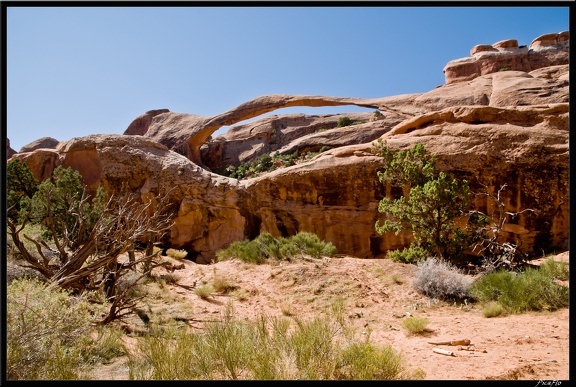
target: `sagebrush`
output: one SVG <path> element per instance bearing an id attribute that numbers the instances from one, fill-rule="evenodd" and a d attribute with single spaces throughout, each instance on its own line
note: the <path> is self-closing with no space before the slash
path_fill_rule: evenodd
<path id="1" fill-rule="evenodd" d="M 431 298 L 449 300 L 453 299 L 458 300 L 469 298 L 469 292 L 473 279 L 463 273 L 450 263 L 435 257 L 430 257 L 424 261 L 417 263 L 418 270 L 416 272 L 412 284 L 414 288 Z"/>

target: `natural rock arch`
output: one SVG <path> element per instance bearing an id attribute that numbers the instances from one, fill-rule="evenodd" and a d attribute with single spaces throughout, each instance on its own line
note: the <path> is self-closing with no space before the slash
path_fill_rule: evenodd
<path id="1" fill-rule="evenodd" d="M 308 107 L 343 106 L 350 105 L 381 110 L 388 110 L 378 101 L 382 99 L 371 99 L 317 96 L 291 95 L 280 95 L 276 94 L 259 97 L 242 104 L 224 113 L 207 118 L 202 124 L 195 128 L 194 132 L 187 141 L 188 149 L 187 157 L 192 161 L 198 165 L 203 166 L 201 158 L 200 148 L 214 132 L 224 126 L 228 126 L 249 119 L 259 116 L 278 109 L 297 106 Z"/>

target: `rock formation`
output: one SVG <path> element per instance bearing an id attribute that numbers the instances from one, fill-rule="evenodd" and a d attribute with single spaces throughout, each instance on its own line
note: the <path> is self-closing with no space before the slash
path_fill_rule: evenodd
<path id="1" fill-rule="evenodd" d="M 382 256 L 386 251 L 409 245 L 410 235 L 376 234 L 374 223 L 383 216 L 377 212 L 378 201 L 391 192 L 377 181 L 376 171 L 381 166 L 379 157 L 370 153 L 371 143 L 375 138 L 383 138 L 393 150 L 403 150 L 420 143 L 437 156 L 437 167 L 468 180 L 474 192 L 493 192 L 506 183 L 503 198 L 509 212 L 534 209 L 509 220 L 504 237 L 510 241 L 521 242 L 524 251 L 541 256 L 543 249 L 568 248 L 569 70 L 567 61 L 538 68 L 482 74 L 464 82 L 450 82 L 429 92 L 372 99 L 274 95 L 257 98 L 219 115 L 208 117 L 165 111 L 153 111 L 137 118 L 128 130 L 135 135 L 94 135 L 62 142 L 54 149 L 41 149 L 13 156 L 25 159 L 38 179 L 46 179 L 57 165 L 70 166 L 80 171 L 91 189 L 101 183 L 111 193 L 125 184 L 146 199 L 151 193 L 168 195 L 176 217 L 167 244 L 185 249 L 200 263 L 210 262 L 218 249 L 226 247 L 233 241 L 253 238 L 265 230 L 276 236 L 289 236 L 301 231 L 309 231 L 336 245 L 340 253 L 361 257 Z M 265 151 L 290 153 L 295 150 L 315 149 L 327 144 L 331 149 L 304 163 L 240 181 L 215 174 L 206 169 L 250 159 Z M 287 106 L 332 106 L 357 105 L 380 111 L 383 115 L 377 119 L 370 113 L 355 113 L 353 118 L 363 122 L 348 127 L 334 128 L 339 115 L 310 116 L 300 115 L 269 116 L 247 124 L 233 126 L 226 134 L 209 139 L 216 129 Z M 561 34 L 553 39 L 538 38 L 529 50 L 555 52 Z M 489 213 L 492 209 L 484 196 L 478 195 L 476 208 Z M 512 41 L 491 46 L 498 51 L 515 47 Z M 492 50 L 487 47 L 478 47 L 476 55 Z"/>
<path id="2" fill-rule="evenodd" d="M 10 143 L 10 141 L 7 137 L 6 142 L 6 158 L 7 160 L 11 158 L 16 152 L 15 150 L 11 148 Z"/>
<path id="3" fill-rule="evenodd" d="M 43 137 L 36 140 L 22 147 L 19 152 L 21 153 L 30 152 L 39 149 L 55 149 L 59 142 L 58 140 L 51 137 Z"/>
<path id="4" fill-rule="evenodd" d="M 446 84 L 468 81 L 483 75 L 504 71 L 518 71 L 529 72 L 544 67 L 568 63 L 569 53 L 569 32 L 565 31 L 560 33 L 543 35 L 535 39 L 528 48 L 524 46 L 518 46 L 518 41 L 511 39 L 498 42 L 491 45 L 481 44 L 474 46 L 470 52 L 470 57 L 450 61 L 444 69 Z"/>
<path id="5" fill-rule="evenodd" d="M 136 118 L 129 126 L 125 131 L 124 134 L 129 135 L 144 135 L 148 130 L 153 118 L 160 114 L 169 112 L 169 109 L 158 109 L 156 110 L 151 110 Z"/>

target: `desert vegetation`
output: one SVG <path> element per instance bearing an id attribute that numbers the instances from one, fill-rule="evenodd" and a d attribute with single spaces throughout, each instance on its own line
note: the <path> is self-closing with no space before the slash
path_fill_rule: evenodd
<path id="1" fill-rule="evenodd" d="M 254 160 L 252 161 L 243 161 L 238 166 L 230 165 L 219 168 L 216 172 L 224 176 L 232 177 L 240 180 L 243 179 L 255 177 L 274 170 L 287 167 L 308 161 L 317 155 L 331 148 L 327 146 L 323 146 L 316 152 L 309 151 L 305 152 L 300 152 L 296 151 L 291 154 L 281 154 L 277 152 L 273 153 L 264 153 Z"/>
<path id="2" fill-rule="evenodd" d="M 56 168 L 52 179 L 38 183 L 24 163 L 14 159 L 7 167 L 7 225 L 9 261 L 28 270 L 8 284 L 7 321 L 7 379 L 92 379 L 94 367 L 107 364 L 120 357 L 127 358 L 129 379 L 243 379 L 266 380 L 284 379 L 333 380 L 370 379 L 423 379 L 424 372 L 408 363 L 400 350 L 373 342 L 368 328 L 359 334 L 348 322 L 342 296 L 349 290 L 325 280 L 307 294 L 310 304 L 323 297 L 329 306 L 312 318 L 302 318 L 288 298 L 278 305 L 281 316 L 258 314 L 250 320 L 235 318 L 234 302 L 242 303 L 254 296 L 258 290 L 242 288 L 237 279 L 220 273 L 213 267 L 212 281 L 198 280 L 189 288 L 199 302 L 218 303 L 221 297 L 228 297 L 223 314 L 202 321 L 201 328 L 190 323 L 197 321 L 188 317 L 167 317 L 168 305 L 180 302 L 181 296 L 168 294 L 168 286 L 179 286 L 176 274 L 159 274 L 159 268 L 172 269 L 186 255 L 171 249 L 163 259 L 154 245 L 171 224 L 172 209 L 162 201 L 163 194 L 145 203 L 127 191 L 108 196 L 101 188 L 91 193 L 83 186 L 81 176 L 72 169 Z M 382 142 L 374 144 L 374 152 L 382 156 L 383 163 L 377 177 L 390 188 L 391 197 L 383 198 L 377 210 L 387 218 L 374 226 L 381 233 L 411 230 L 414 241 L 409 248 L 390 252 L 387 258 L 417 268 L 409 287 L 430 300 L 430 305 L 442 302 L 458 305 L 479 304 L 485 318 L 529 312 L 552 311 L 569 306 L 568 277 L 568 265 L 550 260 L 538 267 L 528 265 L 518 246 L 498 239 L 507 217 L 500 195 L 505 186 L 492 195 L 483 193 L 494 202 L 494 213 L 486 215 L 470 208 L 473 195 L 465 181 L 435 170 L 434 158 L 420 144 L 407 151 L 393 152 Z M 246 265 L 276 267 L 269 279 L 288 277 L 293 285 L 302 280 L 306 270 L 287 276 L 283 266 L 305 261 L 317 269 L 338 261 L 336 247 L 307 232 L 276 238 L 265 232 L 252 240 L 237 241 L 217 252 L 215 264 L 236 259 Z M 434 321 L 420 315 L 406 315 L 401 326 L 411 336 L 426 335 Z M 457 267 L 471 250 L 483 257 L 481 268 L 471 273 Z M 406 290 L 407 277 L 394 273 L 380 273 L 391 286 Z M 250 167 L 255 174 L 269 169 L 273 159 L 269 154 Z M 124 321 L 135 314 L 144 325 L 144 329 L 128 329 Z M 125 334 L 132 333 L 131 345 L 126 345 Z M 455 220 L 466 217 L 464 226 Z M 348 319 L 363 315 L 356 311 Z"/>
<path id="3" fill-rule="evenodd" d="M 264 232 L 252 241 L 248 240 L 234 242 L 227 248 L 217 252 L 217 259 L 222 260 L 233 258 L 237 258 L 246 262 L 258 264 L 266 263 L 270 260 L 283 261 L 290 261 L 295 259 L 308 257 L 317 258 L 324 256 L 330 257 L 337 253 L 337 249 L 330 243 L 323 242 L 314 234 L 306 232 L 301 232 L 291 237 L 286 238 L 282 237 L 278 238 L 274 238 L 270 233 Z"/>
<path id="4" fill-rule="evenodd" d="M 140 340 L 136 352 L 130 356 L 131 378 L 159 380 L 186 379 L 223 379 L 284 380 L 288 379 L 307 380 L 394 379 L 419 379 L 423 377 L 421 370 L 406 367 L 402 354 L 389 347 L 380 347 L 371 343 L 369 338 L 358 338 L 346 327 L 341 304 L 335 303 L 326 316 L 307 321 L 295 318 L 295 323 L 284 317 L 274 318 L 261 315 L 254 321 L 246 323 L 235 319 L 233 307 L 229 303 L 221 321 L 209 324 L 203 332 L 199 333 L 168 327 L 162 332 L 156 332 Z"/>

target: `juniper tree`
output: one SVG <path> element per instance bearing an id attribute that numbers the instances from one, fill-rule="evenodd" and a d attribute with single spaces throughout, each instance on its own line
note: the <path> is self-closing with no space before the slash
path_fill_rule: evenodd
<path id="1" fill-rule="evenodd" d="M 429 256 L 436 256 L 445 260 L 455 260 L 462 257 L 465 249 L 473 244 L 480 236 L 478 230 L 488 220 L 479 214 L 469 212 L 469 207 L 472 203 L 474 195 L 470 189 L 466 180 L 459 180 L 447 173 L 436 171 L 435 156 L 427 152 L 422 144 L 417 144 L 409 150 L 393 152 L 382 139 L 373 144 L 373 153 L 380 155 L 383 160 L 383 168 L 376 173 L 380 182 L 395 187 L 404 188 L 409 192 L 407 196 L 392 198 L 385 197 L 379 202 L 378 211 L 386 215 L 384 222 L 377 221 L 375 226 L 378 233 L 393 232 L 397 235 L 404 230 L 410 230 L 413 237 L 410 247 L 401 251 L 397 250 L 389 253 L 391 258 L 409 262 L 421 260 Z M 466 220 L 461 228 L 455 221 L 459 218 Z"/>
<path id="2" fill-rule="evenodd" d="M 34 189 L 23 189 L 19 179 L 13 178 L 8 181 L 8 192 L 15 192 L 9 207 L 14 215 L 6 218 L 8 234 L 28 267 L 37 271 L 48 281 L 60 287 L 79 293 L 90 291 L 101 292 L 109 304 L 109 312 L 102 322 L 109 322 L 131 312 L 136 300 L 131 297 L 129 291 L 141 278 L 148 275 L 153 268 L 162 263 L 151 260 L 158 254 L 150 253 L 141 259 L 129 262 L 120 262 L 119 257 L 140 242 L 149 242 L 152 235 L 161 235 L 170 228 L 172 215 L 165 200 L 169 195 L 160 195 L 145 203 L 135 193 L 125 190 L 110 196 L 100 187 L 94 195 L 90 195 L 83 183 L 80 173 L 69 168 L 56 167 L 51 178 L 41 183 Z M 10 166 L 15 175 L 28 177 L 24 180 L 33 186 L 27 165 L 18 163 Z M 40 225 L 45 231 L 40 239 L 27 236 L 25 230 L 28 223 Z M 142 275 L 129 282 L 121 278 L 139 263 L 144 263 Z M 24 243 L 24 238 L 33 244 L 33 249 Z"/>

